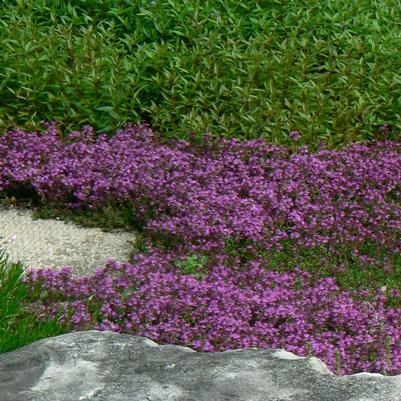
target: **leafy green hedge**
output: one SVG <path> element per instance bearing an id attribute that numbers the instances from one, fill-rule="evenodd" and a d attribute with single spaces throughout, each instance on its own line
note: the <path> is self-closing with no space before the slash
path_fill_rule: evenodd
<path id="1" fill-rule="evenodd" d="M 231 0 L 195 1 L 182 0 L 126 1 L 77 0 L 73 2 L 38 0 L 2 1 L 0 28 L 0 132 L 18 127 L 30 130 L 42 129 L 41 120 L 58 120 L 64 132 L 79 129 L 86 123 L 94 126 L 98 133 L 114 131 L 128 121 L 136 123 L 146 121 L 163 137 L 188 139 L 191 132 L 251 139 L 263 137 L 277 144 L 289 145 L 288 133 L 294 129 L 301 133 L 300 143 L 313 146 L 321 140 L 334 147 L 355 140 L 372 139 L 372 126 L 386 124 L 400 128 L 401 65 L 399 25 L 401 10 L 397 1 L 389 0 L 378 2 L 364 1 L 247 1 L 243 3 Z"/>

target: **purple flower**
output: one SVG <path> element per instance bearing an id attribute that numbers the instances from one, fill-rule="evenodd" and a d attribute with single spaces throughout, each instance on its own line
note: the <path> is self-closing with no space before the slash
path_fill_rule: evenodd
<path id="1" fill-rule="evenodd" d="M 300 131 L 291 131 L 289 135 L 292 139 L 296 141 L 300 139 L 301 137 L 300 133 L 298 132 Z"/>
<path id="2" fill-rule="evenodd" d="M 105 136 L 94 138 L 90 127 L 84 127 L 81 140 L 68 144 L 61 143 L 54 125 L 50 125 L 46 134 L 11 132 L 0 138 L 0 191 L 20 183 L 29 184 L 46 200 L 54 200 L 70 206 L 99 206 L 110 201 L 128 201 L 150 238 L 167 240 L 167 249 L 147 243 L 148 252 L 135 255 L 131 264 L 110 261 L 91 277 L 73 278 L 69 269 L 28 271 L 24 281 L 31 287 L 27 294 L 41 294 L 30 300 L 41 313 L 53 314 L 58 310 L 69 310 L 74 329 L 96 328 L 146 336 L 157 342 L 173 343 L 213 352 L 252 346 L 262 348 L 283 348 L 302 356 L 309 352 L 307 346 L 333 370 L 336 363 L 335 352 L 341 352 L 343 375 L 363 371 L 379 372 L 387 357 L 382 339 L 392 336 L 392 364 L 388 370 L 397 374 L 401 371 L 401 309 L 384 307 L 388 291 L 379 290 L 374 301 L 355 301 L 352 292 L 341 290 L 331 278 L 312 284 L 310 273 L 296 271 L 282 274 L 266 270 L 271 251 L 282 250 L 285 242 L 297 249 L 323 245 L 351 245 L 355 248 L 367 240 L 380 244 L 390 253 L 400 253 L 401 211 L 396 202 L 384 200 L 386 194 L 401 182 L 401 143 L 378 143 L 373 147 L 357 143 L 340 151 L 322 149 L 314 155 L 303 146 L 297 153 L 256 140 L 252 141 L 218 140 L 212 151 L 198 152 L 187 141 L 178 141 L 173 148 L 159 144 L 147 125 L 128 125 L 109 140 Z M 203 266 L 208 274 L 199 279 L 177 267 L 174 261 L 185 260 L 195 253 L 210 256 Z M 366 264 L 373 263 L 373 259 L 355 252 L 355 258 Z M 249 261 L 241 261 L 235 252 L 246 250 Z M 374 352 L 378 362 L 368 361 L 367 356 Z M 289 134 L 295 140 L 300 138 L 298 130 Z"/>
<path id="3" fill-rule="evenodd" d="M 382 134 L 386 135 L 386 134 L 390 133 L 393 129 L 393 127 L 392 126 L 388 124 L 385 124 L 379 127 L 379 128 Z"/>

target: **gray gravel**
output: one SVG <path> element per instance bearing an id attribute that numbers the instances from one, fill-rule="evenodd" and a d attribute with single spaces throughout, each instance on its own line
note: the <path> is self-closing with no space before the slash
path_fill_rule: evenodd
<path id="1" fill-rule="evenodd" d="M 32 220 L 32 210 L 28 209 L 0 206 L 0 250 L 5 250 L 9 262 L 22 262 L 25 268 L 45 268 L 60 269 L 66 266 L 73 268 L 73 275 L 92 275 L 97 267 L 103 268 L 109 258 L 119 262 L 129 262 L 129 256 L 133 249 L 136 237 L 135 233 L 122 230 L 114 230 L 110 232 L 104 232 L 100 229 L 81 227 L 72 222 L 66 222 L 55 219 L 46 219 Z"/>

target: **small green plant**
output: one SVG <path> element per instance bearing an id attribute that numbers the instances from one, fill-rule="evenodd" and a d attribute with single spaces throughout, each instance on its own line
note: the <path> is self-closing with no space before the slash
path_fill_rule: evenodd
<path id="1" fill-rule="evenodd" d="M 63 325 L 54 320 L 40 320 L 37 315 L 28 308 L 25 301 L 28 295 L 26 287 L 21 281 L 24 269 L 21 263 L 8 263 L 8 256 L 5 255 L 5 251 L 1 249 L 0 254 L 0 353 L 8 352 L 41 339 L 66 333 L 69 331 L 69 324 Z"/>
<path id="2" fill-rule="evenodd" d="M 205 265 L 209 259 L 205 256 L 199 257 L 195 254 L 186 259 L 185 261 L 175 261 L 175 265 L 181 269 L 184 274 L 188 274 L 192 275 L 198 279 L 201 279 L 207 274 Z"/>
<path id="3" fill-rule="evenodd" d="M 337 349 L 335 352 L 335 361 L 336 359 L 335 368 L 335 374 L 339 375 L 340 373 L 341 375 L 341 355 L 339 351 Z"/>

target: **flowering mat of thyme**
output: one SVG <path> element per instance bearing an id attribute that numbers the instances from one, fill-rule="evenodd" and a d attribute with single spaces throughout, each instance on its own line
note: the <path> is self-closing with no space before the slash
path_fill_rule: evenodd
<path id="1" fill-rule="evenodd" d="M 148 337 L 156 342 L 183 345 L 199 351 L 212 352 L 252 347 L 281 348 L 301 356 L 315 355 L 337 374 L 350 374 L 364 371 L 398 375 L 401 370 L 400 245 L 400 214 L 401 144 L 388 141 L 355 144 L 338 151 L 321 148 L 313 154 L 304 146 L 296 152 L 258 140 L 239 142 L 235 139 L 212 139 L 206 134 L 202 147 L 180 140 L 162 144 L 146 124 L 136 126 L 128 124 L 110 139 L 106 135 L 94 136 L 92 127 L 70 133 L 67 141 L 61 141 L 55 123 L 49 123 L 44 133 L 13 131 L 0 138 L 0 192 L 19 187 L 31 188 L 45 202 L 55 202 L 73 210 L 81 208 L 95 209 L 111 203 L 129 204 L 138 225 L 143 227 L 143 242 L 131 263 L 110 262 L 90 277 L 73 277 L 70 270 L 30 269 L 22 280 L 29 290 L 26 302 L 42 318 L 49 316 L 71 324 L 70 330 L 110 330 Z"/>

